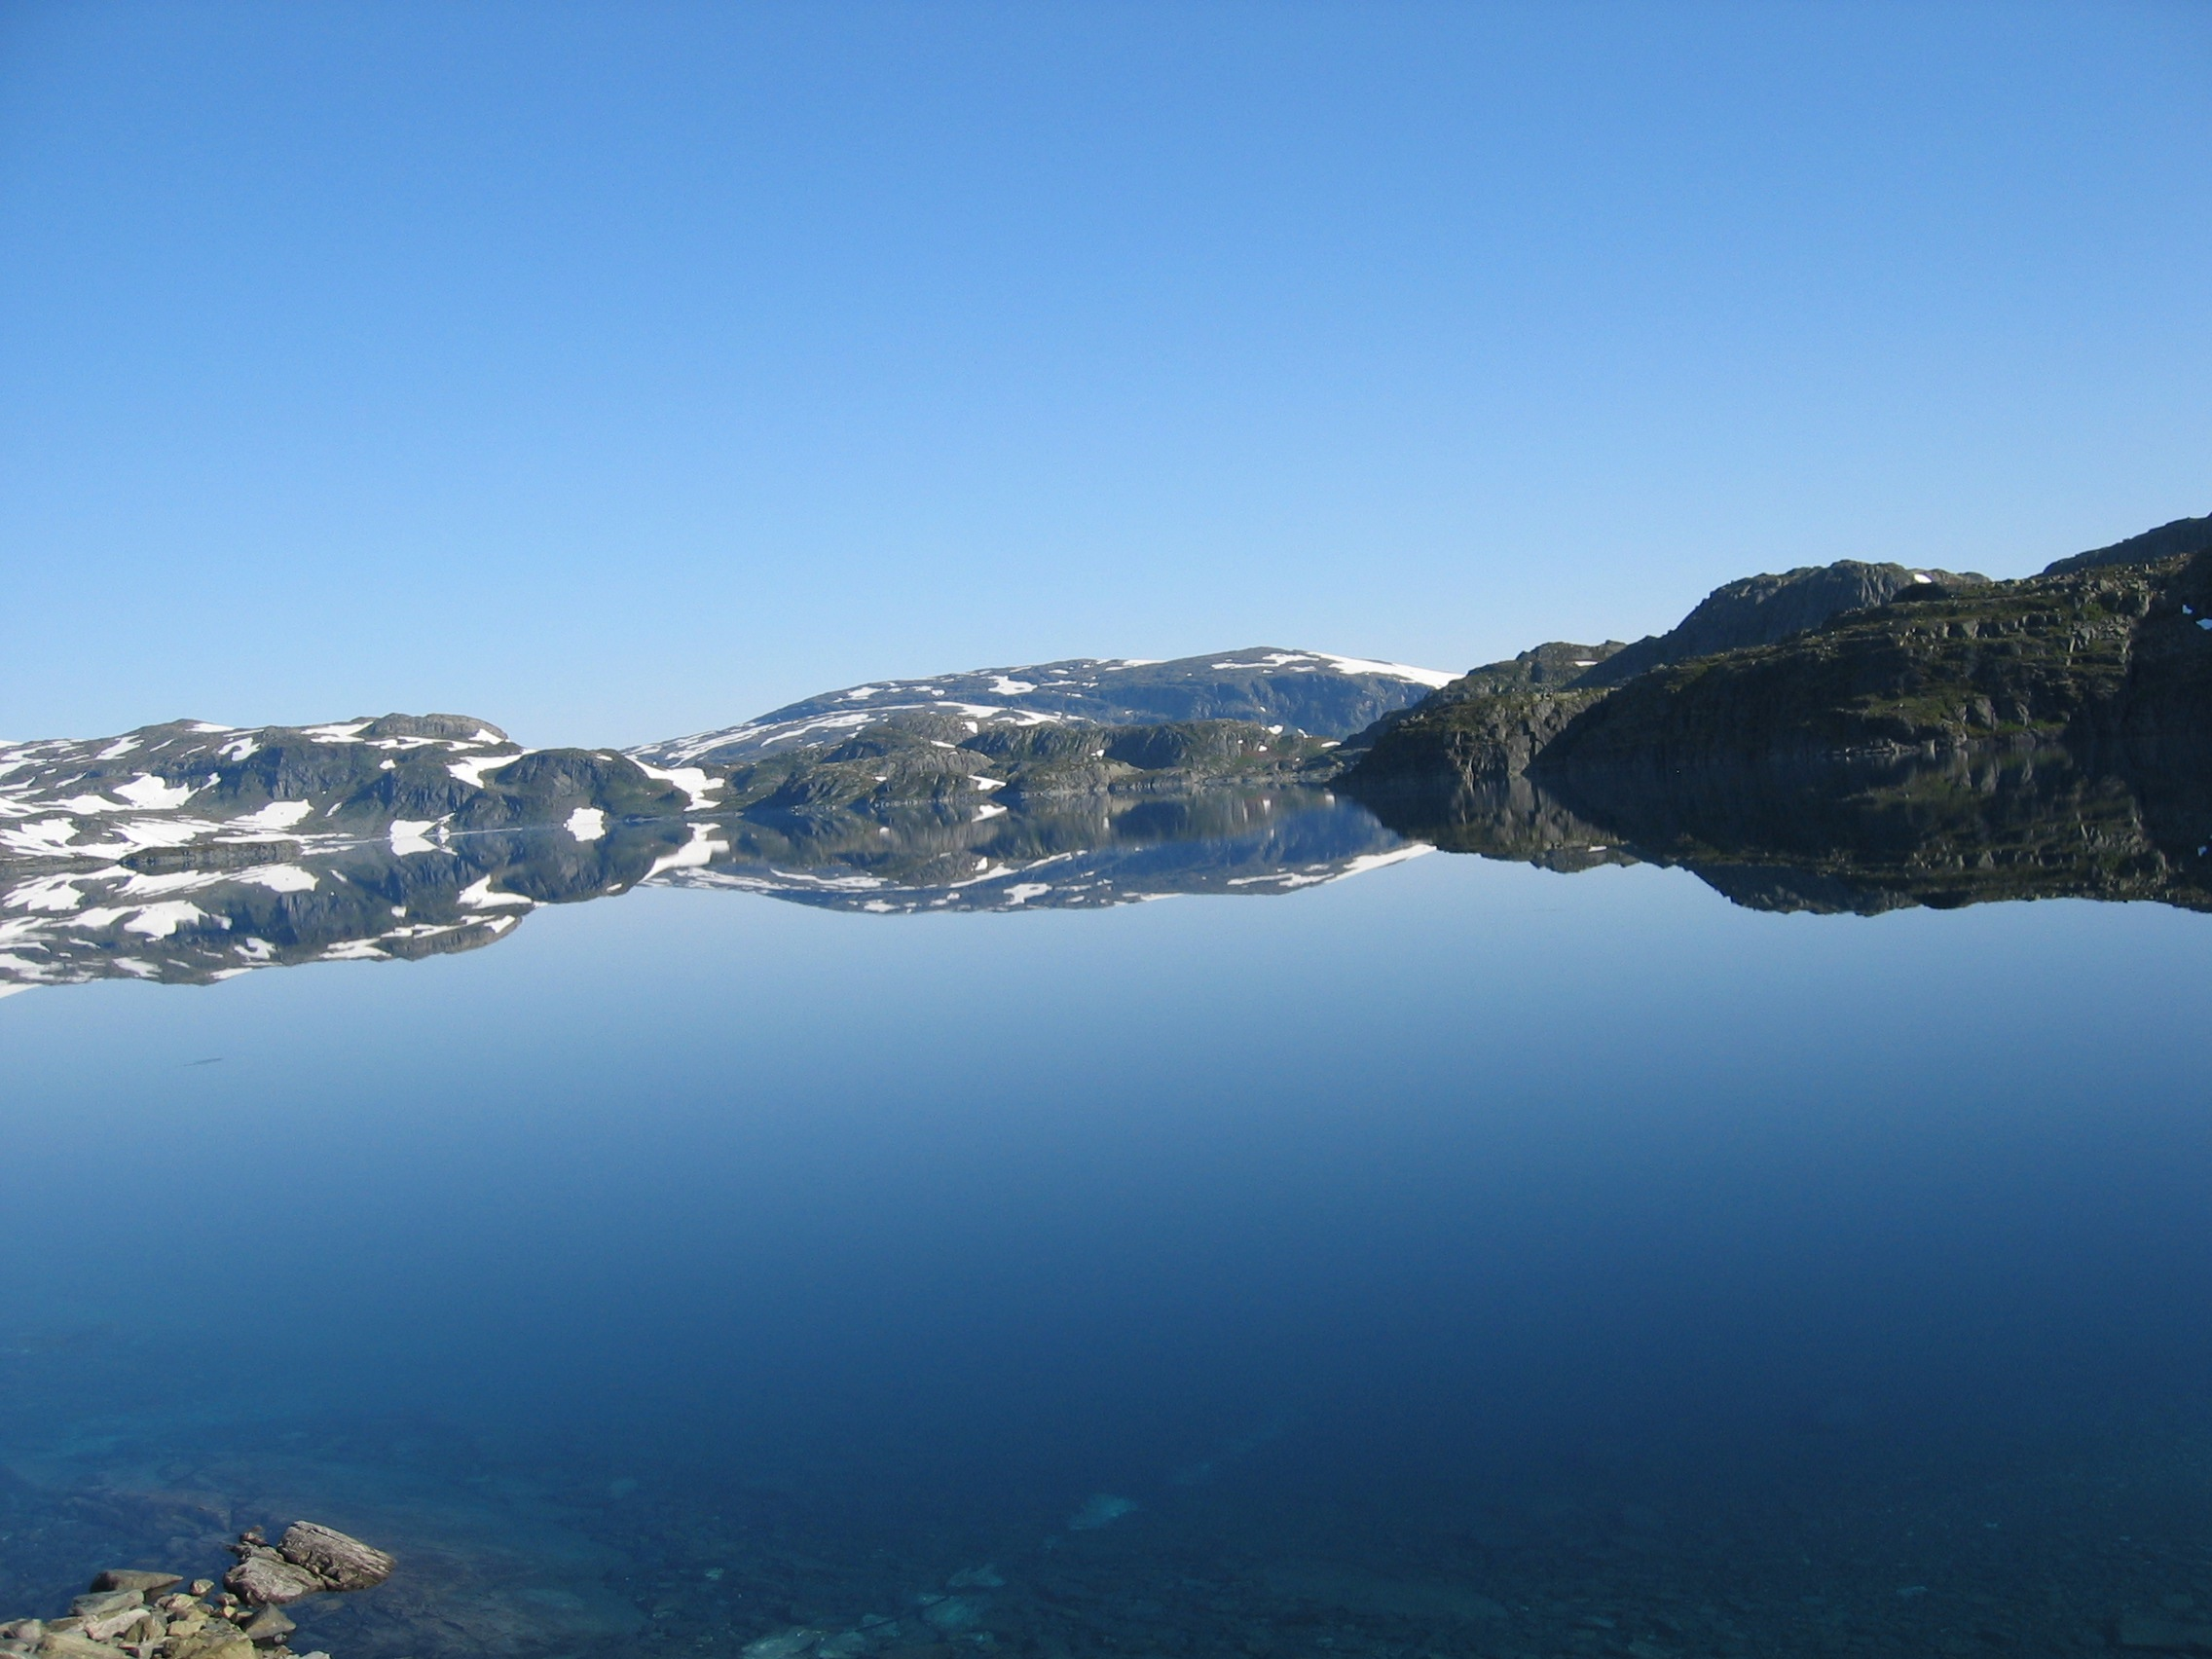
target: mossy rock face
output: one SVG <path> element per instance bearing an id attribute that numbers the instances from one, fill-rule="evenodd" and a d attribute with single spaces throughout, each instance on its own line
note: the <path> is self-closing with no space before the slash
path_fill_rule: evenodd
<path id="1" fill-rule="evenodd" d="M 785 749 L 728 770 L 721 799 L 729 808 L 783 813 L 887 809 L 923 803 L 980 806 L 1037 797 L 1194 791 L 1237 784 L 1302 781 L 1317 771 L 1334 771 L 1333 744 L 1305 734 L 1242 721 L 1218 720 L 1131 725 L 1006 725 L 950 714 L 924 714 L 868 726 L 830 744 Z"/>
<path id="2" fill-rule="evenodd" d="M 1972 744 L 2112 740 L 2132 729 L 2201 730 L 2212 716 L 2212 634 L 2196 626 L 2212 576 L 2209 553 L 2149 566 L 2114 567 L 1956 590 L 1936 584 L 1775 645 L 1701 658 L 1642 675 L 1580 714 L 1534 758 L 1538 768 L 1633 764 L 1662 766 L 1836 754 L 1929 753 Z"/>
<path id="3" fill-rule="evenodd" d="M 1837 616 L 1876 607 L 1918 588 L 1939 585 L 1953 591 L 1987 585 L 1986 576 L 1844 559 L 1831 565 L 1742 578 L 1715 589 L 1670 633 L 1636 642 L 1588 669 L 1575 682 L 1586 687 L 1612 687 L 1659 667 L 1715 653 L 1774 644 L 1825 625 Z"/>
<path id="4" fill-rule="evenodd" d="M 1549 769 L 1634 766 L 1667 768 L 1850 755 L 1903 755 L 1992 744 L 2160 745 L 2172 752 L 2212 741 L 2212 550 L 2152 563 L 2098 565 L 2016 582 L 1915 580 L 1876 607 L 1852 610 L 1776 644 L 1711 654 L 1653 668 L 1615 687 L 1591 685 L 1588 673 L 1561 687 L 1530 671 L 1536 653 L 1476 671 L 1345 746 L 1355 761 L 1345 781 L 1355 792 L 1435 793 Z M 1610 672 L 1633 648 L 1611 652 L 1600 666 Z"/>
<path id="5" fill-rule="evenodd" d="M 1500 782 L 1525 772 L 1577 718 L 1606 695 L 1602 691 L 1551 688 L 1482 689 L 1476 676 L 1468 677 L 1477 683 L 1462 695 L 1451 696 L 1452 687 L 1371 736 L 1346 781 L 1361 792 L 1401 788 L 1427 791 Z"/>

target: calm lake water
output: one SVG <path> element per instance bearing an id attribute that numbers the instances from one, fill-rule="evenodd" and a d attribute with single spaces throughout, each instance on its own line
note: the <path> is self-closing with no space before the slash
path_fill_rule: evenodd
<path id="1" fill-rule="evenodd" d="M 1680 1654 L 2068 1652 L 2212 1623 L 2212 1070 L 2205 1026 L 2212 919 L 2159 906 L 2050 902 L 1852 918 L 1741 910 L 1683 871 L 1630 866 L 1572 875 L 1436 854 L 1279 897 L 1195 897 L 1097 910 L 874 916 L 668 888 L 539 912 L 494 949 L 416 963 L 334 963 L 198 987 L 103 982 L 0 1002 L 6 1158 L 0 1238 L 0 1615 L 47 1611 L 111 1564 L 218 1573 L 231 1530 L 307 1516 L 361 1533 L 403 1561 L 385 1589 L 308 1605 L 301 1641 L 353 1659 L 465 1653 L 795 1653 Z"/>

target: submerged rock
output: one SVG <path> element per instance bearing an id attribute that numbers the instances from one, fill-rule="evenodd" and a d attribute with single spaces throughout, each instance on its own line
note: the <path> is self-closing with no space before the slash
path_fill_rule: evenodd
<path id="1" fill-rule="evenodd" d="M 815 1649 L 825 1633 L 820 1630 L 800 1627 L 773 1636 L 762 1638 L 747 1644 L 742 1650 L 742 1659 L 794 1659 Z"/>
<path id="2" fill-rule="evenodd" d="M 924 1621 L 940 1632 L 949 1634 L 973 1629 L 980 1623 L 984 1604 L 977 1598 L 953 1596 L 937 1600 L 925 1607 L 922 1614 Z"/>
<path id="3" fill-rule="evenodd" d="M 1087 1500 L 1066 1523 L 1071 1530 L 1089 1530 L 1101 1528 L 1137 1510 L 1140 1506 L 1132 1499 L 1106 1493 L 1095 1493 Z"/>
<path id="4" fill-rule="evenodd" d="M 297 1627 L 294 1621 L 275 1606 L 264 1606 L 243 1628 L 243 1634 L 254 1642 L 275 1642 L 294 1633 Z"/>
<path id="5" fill-rule="evenodd" d="M 181 1576 L 141 1569 L 110 1569 L 99 1574 L 90 1587 L 94 1591 L 135 1591 L 147 1598 L 174 1588 L 182 1582 Z"/>

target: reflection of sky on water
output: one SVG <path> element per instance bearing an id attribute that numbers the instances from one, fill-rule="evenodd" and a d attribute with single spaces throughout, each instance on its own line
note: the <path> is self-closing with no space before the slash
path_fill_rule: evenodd
<path id="1" fill-rule="evenodd" d="M 498 950 L 461 959 L 254 977 L 203 991 L 115 985 L 15 999 L 5 1010 L 12 1181 L 1 1283 L 24 1326 L 152 1322 L 195 1343 L 208 1307 L 240 1306 L 280 1338 L 289 1399 L 577 1417 L 615 1437 L 678 1419 L 740 1445 L 776 1432 L 923 1438 L 970 1456 L 1013 1418 L 1047 1462 L 1175 1460 L 1177 1425 L 1296 1406 L 1311 1423 L 1467 1452 L 1497 1435 L 1657 1423 L 1732 1433 L 1857 1398 L 1915 1423 L 2157 1383 L 2200 1357 L 2197 1322 L 2173 1316 L 2203 1285 L 2201 1087 L 2192 1022 L 2212 937 L 2189 914 L 2056 903 L 1854 921 L 1737 911 L 1682 875 L 1634 868 L 1570 877 L 1436 857 L 1271 905 L 1197 901 L 1097 913 L 883 921 L 674 893 L 546 912 Z"/>

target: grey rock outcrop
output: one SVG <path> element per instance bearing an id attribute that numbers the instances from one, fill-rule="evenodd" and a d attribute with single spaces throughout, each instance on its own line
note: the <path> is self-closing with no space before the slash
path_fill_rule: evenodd
<path id="1" fill-rule="evenodd" d="M 288 1528 L 277 1548 L 285 1562 L 314 1574 L 332 1592 L 350 1592 L 374 1587 L 388 1578 L 395 1565 L 392 1557 L 347 1534 L 312 1522 L 299 1522 Z"/>
<path id="2" fill-rule="evenodd" d="M 256 1606 L 289 1604 L 322 1592 L 345 1592 L 370 1588 L 385 1581 L 393 1569 L 393 1558 L 352 1537 L 317 1524 L 302 1522 L 289 1527 L 278 1546 L 271 1547 L 257 1528 L 244 1533 L 230 1547 L 240 1561 L 225 1576 L 225 1587 L 243 1602 Z"/>

